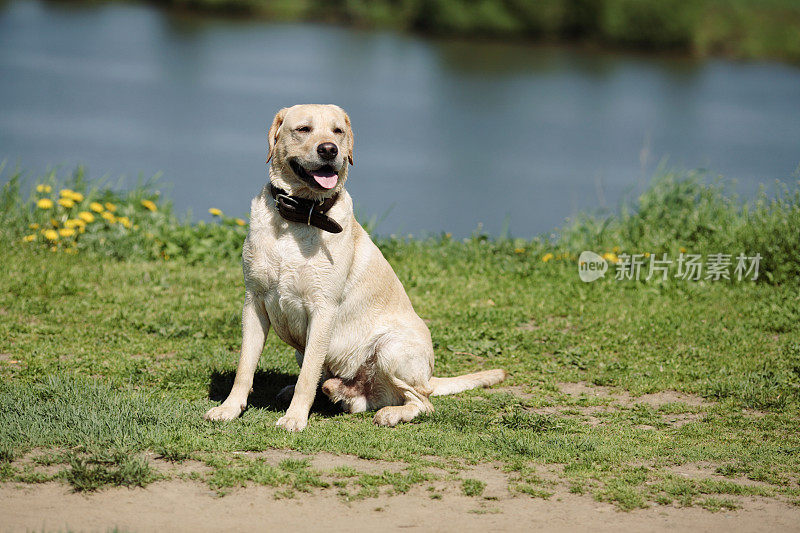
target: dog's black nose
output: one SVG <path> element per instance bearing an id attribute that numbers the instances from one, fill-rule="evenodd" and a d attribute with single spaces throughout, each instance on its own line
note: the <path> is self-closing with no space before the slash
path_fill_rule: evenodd
<path id="1" fill-rule="evenodd" d="M 321 158 L 328 160 L 334 159 L 338 153 L 338 148 L 335 143 L 327 142 L 320 144 L 317 148 L 317 152 Z"/>

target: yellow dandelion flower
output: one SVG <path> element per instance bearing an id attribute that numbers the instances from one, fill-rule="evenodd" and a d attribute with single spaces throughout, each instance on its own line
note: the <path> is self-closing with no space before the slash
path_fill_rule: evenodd
<path id="1" fill-rule="evenodd" d="M 34 234 L 29 234 L 31 235 L 26 235 L 23 239 L 24 242 L 31 242 L 35 240 L 36 239 L 36 235 Z"/>
<path id="2" fill-rule="evenodd" d="M 523 248 L 515 248 L 514 252 L 518 254 L 520 254 L 525 252 L 525 249 Z"/>
<path id="3" fill-rule="evenodd" d="M 680 253 L 686 253 L 687 251 L 687 249 L 683 247 L 680 247 L 679 249 Z"/>
<path id="4" fill-rule="evenodd" d="M 223 212 L 219 209 L 217 208 L 211 208 L 208 210 L 211 215 L 216 216 L 222 216 Z"/>
<path id="5" fill-rule="evenodd" d="M 51 218 L 50 221 L 51 226 L 58 229 L 59 223 L 55 218 Z"/>
<path id="6" fill-rule="evenodd" d="M 644 255 L 645 259 L 646 258 L 650 257 L 651 254 L 649 252 L 645 252 Z"/>
<path id="7" fill-rule="evenodd" d="M 44 198 L 37 201 L 36 206 L 40 209 L 51 209 L 54 205 L 53 201 L 49 199 L 45 198 Z"/>
<path id="8" fill-rule="evenodd" d="M 84 196 L 82 193 L 74 192 L 71 196 L 71 199 L 76 202 L 81 202 L 84 200 Z"/>
<path id="9" fill-rule="evenodd" d="M 75 206 L 75 202 L 70 198 L 65 197 L 58 200 L 59 205 L 60 205 L 66 208 L 71 208 Z"/>
<path id="10" fill-rule="evenodd" d="M 546 263 L 554 258 L 554 254 L 550 253 L 546 253 L 542 258 L 542 261 Z"/>
<path id="11" fill-rule="evenodd" d="M 141 205 L 147 209 L 153 212 L 157 211 L 157 207 L 155 203 L 153 201 L 149 200 L 141 200 Z"/>
<path id="12" fill-rule="evenodd" d="M 239 218 L 234 219 L 234 221 L 237 225 L 241 226 L 245 226 L 246 224 L 246 223 L 243 219 Z"/>
<path id="13" fill-rule="evenodd" d="M 31 223 L 33 224 L 29 224 L 29 229 L 33 229 L 34 230 L 39 229 L 39 227 L 40 227 L 38 223 Z"/>
<path id="14" fill-rule="evenodd" d="M 89 208 L 93 211 L 100 213 L 104 211 L 104 209 L 103 205 L 98 202 L 92 202 L 89 204 Z"/>
<path id="15" fill-rule="evenodd" d="M 126 228 L 130 229 L 132 225 L 129 218 L 124 216 L 118 218 L 117 221 Z"/>
<path id="16" fill-rule="evenodd" d="M 611 252 L 607 252 L 603 254 L 603 258 L 606 260 L 616 264 L 618 262 L 618 258 L 616 254 Z"/>
<path id="17" fill-rule="evenodd" d="M 85 222 L 79 219 L 69 219 L 64 222 L 64 227 L 67 228 L 77 228 L 85 225 Z"/>
<path id="18" fill-rule="evenodd" d="M 60 196 L 67 198 L 71 198 L 73 194 L 76 194 L 70 189 L 63 189 L 59 192 Z"/>
<path id="19" fill-rule="evenodd" d="M 106 209 L 111 212 L 113 213 L 114 212 L 117 210 L 117 206 L 114 204 L 109 202 L 104 204 Z"/>
<path id="20" fill-rule="evenodd" d="M 38 184 L 36 187 L 36 191 L 39 193 L 49 193 L 52 191 L 52 187 L 50 185 L 42 184 Z"/>
<path id="21" fill-rule="evenodd" d="M 116 217 L 111 213 L 107 211 L 104 211 L 101 215 L 102 218 L 106 220 L 110 223 L 112 223 L 116 222 Z"/>
<path id="22" fill-rule="evenodd" d="M 59 235 L 57 231 L 52 229 L 50 229 L 43 231 L 44 237 L 51 241 L 55 241 L 59 239 Z"/>
<path id="23" fill-rule="evenodd" d="M 86 223 L 92 223 L 95 219 L 94 215 L 91 213 L 87 211 L 83 211 L 78 214 L 79 218 Z"/>
<path id="24" fill-rule="evenodd" d="M 71 237 L 75 235 L 75 229 L 69 228 L 63 228 L 58 230 L 58 234 L 62 237 Z"/>

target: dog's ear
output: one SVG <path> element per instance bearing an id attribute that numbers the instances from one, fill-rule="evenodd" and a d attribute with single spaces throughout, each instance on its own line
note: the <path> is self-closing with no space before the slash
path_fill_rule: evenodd
<path id="1" fill-rule="evenodd" d="M 350 139 L 350 143 L 348 153 L 348 160 L 350 165 L 354 165 L 354 157 L 353 153 L 354 147 L 353 149 L 354 143 L 354 136 L 349 116 L 344 112 L 346 131 Z"/>
<path id="2" fill-rule="evenodd" d="M 288 110 L 288 108 L 281 108 L 275 116 L 268 133 L 268 143 L 269 149 L 267 162 L 268 164 L 273 156 L 278 137 L 279 131 L 283 123 Z"/>

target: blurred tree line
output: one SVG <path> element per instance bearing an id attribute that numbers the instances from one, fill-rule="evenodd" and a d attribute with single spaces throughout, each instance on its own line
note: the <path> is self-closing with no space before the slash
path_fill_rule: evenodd
<path id="1" fill-rule="evenodd" d="M 392 0 L 154 0 L 160 3 L 199 9 L 251 14 L 282 20 L 311 20 L 405 30 L 437 35 L 554 41 L 574 41 L 659 50 L 684 50 L 700 55 L 718 54 L 739 57 L 771 57 L 800 61 L 800 0 Z"/>

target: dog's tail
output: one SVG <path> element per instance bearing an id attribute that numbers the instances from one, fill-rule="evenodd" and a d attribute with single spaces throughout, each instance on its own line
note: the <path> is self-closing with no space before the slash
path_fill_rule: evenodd
<path id="1" fill-rule="evenodd" d="M 458 393 L 467 390 L 480 387 L 488 387 L 504 381 L 508 375 L 506 371 L 501 369 L 493 369 L 455 377 L 442 378 L 432 377 L 429 382 L 431 388 L 433 389 L 432 396 L 440 396 Z"/>

